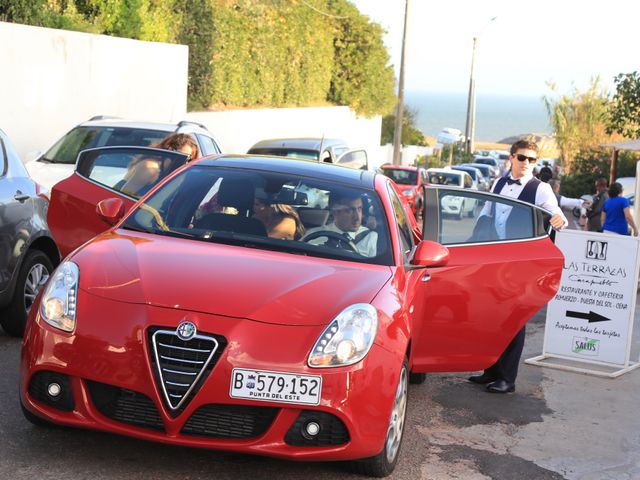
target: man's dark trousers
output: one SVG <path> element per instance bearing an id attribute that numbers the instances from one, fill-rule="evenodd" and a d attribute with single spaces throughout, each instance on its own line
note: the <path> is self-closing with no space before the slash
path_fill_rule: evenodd
<path id="1" fill-rule="evenodd" d="M 495 364 L 485 370 L 485 373 L 496 379 L 502 379 L 509 383 L 515 383 L 518 371 L 520 356 L 521 358 L 525 340 L 525 331 L 526 327 L 523 327 L 516 335 L 499 358 Z"/>

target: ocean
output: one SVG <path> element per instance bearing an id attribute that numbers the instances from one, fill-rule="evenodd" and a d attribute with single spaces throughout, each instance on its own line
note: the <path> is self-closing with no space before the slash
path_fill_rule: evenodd
<path id="1" fill-rule="evenodd" d="M 528 133 L 551 133 L 547 112 L 541 97 L 486 95 L 477 94 L 476 115 L 475 142 L 496 142 L 511 136 Z M 458 128 L 464 135 L 467 106 L 467 94 L 453 93 L 441 93 L 410 91 L 405 91 L 405 104 L 417 111 L 416 122 L 416 127 L 426 135 L 434 136 L 445 127 Z"/>

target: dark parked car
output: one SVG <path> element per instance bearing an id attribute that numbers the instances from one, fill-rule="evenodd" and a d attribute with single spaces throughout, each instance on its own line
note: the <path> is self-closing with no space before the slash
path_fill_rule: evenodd
<path id="1" fill-rule="evenodd" d="M 331 163 L 357 169 L 368 170 L 368 161 L 366 151 L 361 149 L 350 150 L 345 140 L 325 138 L 286 138 L 284 139 L 276 139 L 262 140 L 251 147 L 247 153 L 254 155 L 264 155 L 288 157 L 319 161 L 325 163 Z"/>
<path id="2" fill-rule="evenodd" d="M 8 335 L 21 336 L 24 330 L 27 315 L 40 289 L 47 281 L 51 273 L 60 260 L 58 250 L 48 230 L 46 218 L 49 201 L 41 192 L 40 186 L 31 179 L 5 133 L 0 129 L 0 323 Z"/>

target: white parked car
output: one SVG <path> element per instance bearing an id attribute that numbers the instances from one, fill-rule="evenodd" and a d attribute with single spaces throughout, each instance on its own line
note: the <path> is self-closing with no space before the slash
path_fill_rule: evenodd
<path id="1" fill-rule="evenodd" d="M 160 141 L 172 133 L 184 133 L 192 135 L 198 143 L 201 155 L 207 155 L 221 153 L 219 145 L 205 126 L 191 121 L 182 121 L 176 124 L 166 123 L 134 122 L 112 117 L 96 116 L 87 121 L 80 124 L 68 132 L 43 154 L 38 154 L 36 159 L 25 164 L 31 177 L 37 182 L 49 190 L 61 180 L 68 177 L 74 172 L 77 157 L 80 151 L 88 149 L 109 146 L 148 146 Z"/>
<path id="2" fill-rule="evenodd" d="M 623 191 L 622 195 L 628 199 L 630 203 L 630 211 L 632 215 L 634 215 L 635 193 L 636 177 L 621 177 L 615 180 L 622 185 Z"/>
<path id="3" fill-rule="evenodd" d="M 455 170 L 448 168 L 431 168 L 426 170 L 427 179 L 430 184 L 436 184 L 452 186 L 473 190 L 477 190 L 469 173 L 465 171 Z M 442 199 L 443 213 L 462 219 L 465 215 L 469 217 L 473 217 L 478 204 L 476 198 L 466 197 L 459 195 L 450 195 Z"/>

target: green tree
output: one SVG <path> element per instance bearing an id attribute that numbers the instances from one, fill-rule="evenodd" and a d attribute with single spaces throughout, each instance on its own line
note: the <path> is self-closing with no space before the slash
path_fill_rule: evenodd
<path id="1" fill-rule="evenodd" d="M 426 144 L 423 133 L 415 126 L 417 111 L 406 106 L 405 105 L 403 114 L 401 145 L 412 145 L 425 146 Z M 381 131 L 381 145 L 393 143 L 394 139 L 396 118 L 395 114 L 391 114 L 383 117 Z"/>
<path id="2" fill-rule="evenodd" d="M 606 92 L 599 86 L 599 78 L 594 78 L 586 91 L 580 91 L 575 87 L 571 93 L 554 97 L 546 95 L 543 99 L 548 112 L 560 153 L 565 172 L 570 174 L 575 168 L 576 156 L 578 152 L 598 145 L 607 141 L 609 137 L 606 131 L 605 118 L 608 102 Z M 553 83 L 548 83 L 553 93 L 557 91 Z"/>
<path id="3" fill-rule="evenodd" d="M 633 73 L 620 74 L 615 77 L 616 91 L 609 106 L 607 132 L 610 133 L 617 133 L 629 138 L 640 138 L 640 72 L 631 72 Z"/>
<path id="4" fill-rule="evenodd" d="M 337 16 L 333 19 L 334 31 L 334 56 L 333 75 L 328 100 L 341 105 L 349 105 L 357 112 L 366 116 L 370 116 L 390 111 L 396 102 L 394 91 L 394 70 L 389 64 L 389 56 L 382 39 L 384 31 L 380 25 L 369 21 L 368 17 L 361 14 L 356 7 L 346 0 L 328 0 L 328 6 L 331 12 Z"/>

